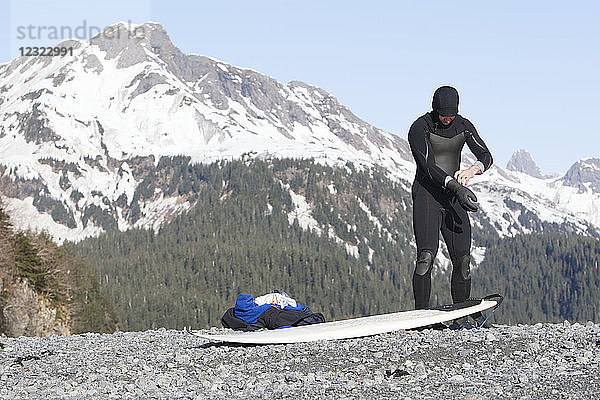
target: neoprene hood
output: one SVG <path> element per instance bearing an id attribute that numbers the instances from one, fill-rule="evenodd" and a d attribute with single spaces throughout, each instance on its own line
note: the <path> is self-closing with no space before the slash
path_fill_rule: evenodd
<path id="1" fill-rule="evenodd" d="M 432 107 L 435 112 L 440 115 L 445 116 L 454 116 L 458 114 L 459 95 L 456 89 L 452 87 L 448 86 L 442 86 L 437 89 L 434 94 L 432 103 Z"/>

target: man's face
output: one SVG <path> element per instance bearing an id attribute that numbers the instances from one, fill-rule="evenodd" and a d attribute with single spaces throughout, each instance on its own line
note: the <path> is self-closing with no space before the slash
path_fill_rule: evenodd
<path id="1" fill-rule="evenodd" d="M 447 126 L 448 125 L 455 119 L 455 116 L 445 116 L 439 115 L 439 119 L 442 124 Z"/>

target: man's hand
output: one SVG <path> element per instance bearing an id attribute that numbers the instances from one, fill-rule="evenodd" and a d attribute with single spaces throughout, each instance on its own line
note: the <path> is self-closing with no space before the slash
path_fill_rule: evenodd
<path id="1" fill-rule="evenodd" d="M 454 176 L 457 181 L 461 184 L 465 186 L 467 186 L 470 179 L 471 179 L 477 174 L 481 173 L 481 171 L 479 167 L 475 165 L 473 165 L 467 169 L 457 171 Z"/>
<path id="2" fill-rule="evenodd" d="M 473 212 L 478 211 L 478 207 L 476 203 L 477 199 L 475 195 L 471 190 L 466 187 L 462 185 L 455 179 L 451 179 L 446 183 L 446 188 L 455 196 L 459 203 L 466 211 Z"/>

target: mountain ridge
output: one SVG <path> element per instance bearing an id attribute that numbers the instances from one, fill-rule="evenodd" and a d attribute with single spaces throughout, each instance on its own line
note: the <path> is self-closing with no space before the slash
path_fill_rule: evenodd
<path id="1" fill-rule="evenodd" d="M 157 191 L 140 203 L 135 195 L 146 175 L 165 157 L 188 155 L 193 162 L 209 163 L 220 159 L 259 158 L 311 158 L 323 164 L 343 166 L 349 161 L 359 168 L 381 166 L 409 192 L 415 169 L 407 142 L 402 138 L 374 127 L 357 117 L 330 94 L 315 86 L 296 81 L 284 84 L 253 70 L 236 67 L 206 56 L 183 54 L 170 40 L 167 33 L 158 23 L 143 24 L 145 37 L 136 38 L 123 33 L 118 41 L 99 36 L 87 41 L 64 41 L 76 48 L 73 59 L 18 58 L 0 67 L 0 166 L 5 190 L 3 197 L 12 214 L 14 226 L 37 230 L 46 229 L 60 242 L 66 239 L 75 241 L 113 229 L 125 230 L 134 227 L 158 228 L 162 223 L 194 206 L 187 196 L 178 194 L 169 197 Z M 599 192 L 596 187 L 583 185 L 573 190 L 580 175 L 573 175 L 567 186 L 556 179 L 532 179 L 524 174 L 493 166 L 491 170 L 475 179 L 472 188 L 483 201 L 485 214 L 474 216 L 476 223 L 494 225 L 502 236 L 544 229 L 544 224 L 567 224 L 573 231 L 587 234 L 600 228 Z M 141 218 L 132 223 L 131 211 L 141 209 Z M 112 26 L 118 32 L 128 29 L 123 23 Z M 474 160 L 468 154 L 463 157 L 463 164 Z"/>

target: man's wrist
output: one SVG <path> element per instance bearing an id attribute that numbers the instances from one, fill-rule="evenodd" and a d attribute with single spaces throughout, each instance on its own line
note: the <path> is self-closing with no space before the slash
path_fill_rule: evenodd
<path id="1" fill-rule="evenodd" d="M 485 169 L 483 163 L 481 161 L 477 161 L 470 167 L 472 168 L 474 167 L 480 171 L 478 172 L 475 173 L 477 174 L 481 174 L 483 173 Z"/>
<path id="2" fill-rule="evenodd" d="M 476 165 L 472 165 L 472 166 L 468 168 L 471 169 L 475 174 L 479 174 L 481 173 L 481 169 L 480 167 Z"/>

